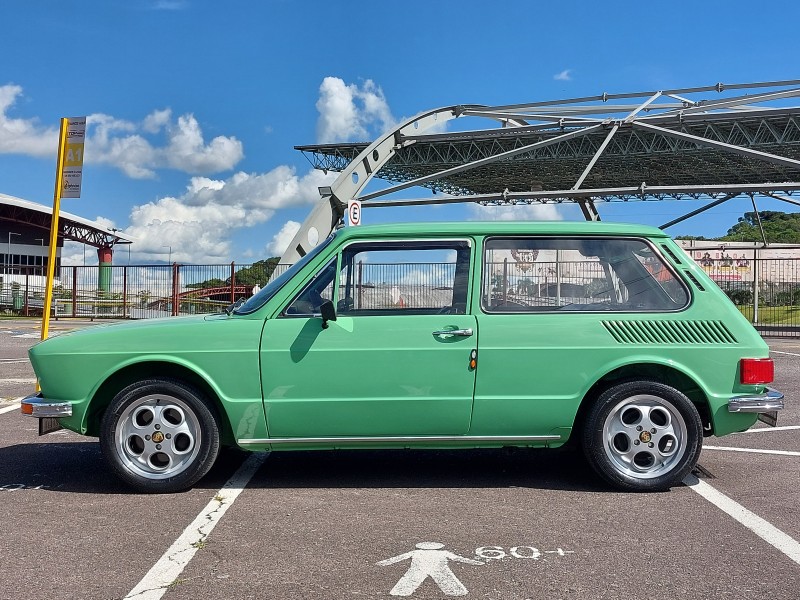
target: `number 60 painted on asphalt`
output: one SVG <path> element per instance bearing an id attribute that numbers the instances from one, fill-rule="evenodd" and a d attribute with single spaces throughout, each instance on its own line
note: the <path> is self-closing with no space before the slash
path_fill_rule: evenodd
<path id="1" fill-rule="evenodd" d="M 537 559 L 541 557 L 541 551 L 534 547 L 530 546 L 517 546 L 510 548 L 508 555 L 501 546 L 484 546 L 476 549 L 475 554 L 481 558 L 488 560 L 501 560 L 509 555 L 512 557 L 522 559 Z"/>

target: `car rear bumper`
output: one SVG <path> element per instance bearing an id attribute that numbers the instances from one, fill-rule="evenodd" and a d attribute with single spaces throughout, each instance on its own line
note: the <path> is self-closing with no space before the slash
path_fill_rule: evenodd
<path id="1" fill-rule="evenodd" d="M 728 411 L 732 413 L 762 413 L 780 410 L 784 409 L 784 395 L 776 390 L 768 387 L 765 393 L 757 395 L 740 396 L 732 398 L 728 401 Z"/>

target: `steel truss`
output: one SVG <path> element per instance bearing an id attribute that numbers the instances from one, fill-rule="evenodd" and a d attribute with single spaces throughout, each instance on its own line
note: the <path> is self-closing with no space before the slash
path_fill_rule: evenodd
<path id="1" fill-rule="evenodd" d="M 105 229 L 98 224 L 65 212 L 60 212 L 58 238 L 82 243 L 99 248 L 106 247 L 112 247 L 117 244 L 132 244 L 132 239 L 114 229 Z M 42 230 L 43 235 L 49 234 L 52 220 L 52 213 L 48 207 L 13 197 L 0 194 L 0 220 L 31 226 Z"/>
<path id="2" fill-rule="evenodd" d="M 314 239 L 339 222 L 349 199 L 361 200 L 364 207 L 474 202 L 484 204 L 578 203 L 587 220 L 599 220 L 596 202 L 709 198 L 712 203 L 662 227 L 667 227 L 740 195 L 764 195 L 798 205 L 790 196 L 800 190 L 800 106 L 788 105 L 789 100 L 800 96 L 800 79 L 619 94 L 503 106 L 457 105 L 420 114 L 371 143 L 296 146 L 316 168 L 341 173 L 329 188 L 320 188 L 322 198 L 280 262 L 293 262 L 303 255 Z M 500 128 L 428 134 L 424 131 L 462 117 L 486 118 L 501 123 Z M 412 187 L 426 187 L 437 195 L 423 198 L 398 198 L 397 193 Z M 366 185 L 375 177 L 394 184 L 370 193 L 363 193 Z"/>

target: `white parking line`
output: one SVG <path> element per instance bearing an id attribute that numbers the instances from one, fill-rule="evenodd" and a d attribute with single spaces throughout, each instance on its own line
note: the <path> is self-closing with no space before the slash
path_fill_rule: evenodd
<path id="1" fill-rule="evenodd" d="M 770 427 L 765 427 L 750 429 L 746 431 L 740 432 L 736 432 L 730 435 L 740 435 L 752 433 L 768 432 L 777 431 L 782 431 L 795 430 L 800 429 L 800 425 L 796 425 L 792 426 Z"/>
<path id="2" fill-rule="evenodd" d="M 792 356 L 796 356 L 800 357 L 800 354 L 796 353 L 786 352 L 781 351 L 771 350 L 772 353 L 778 354 L 782 354 Z"/>
<path id="3" fill-rule="evenodd" d="M 142 600 L 159 600 L 178 577 L 219 521 L 266 459 L 269 453 L 265 452 L 251 455 L 226 483 L 136 586 L 125 596 L 125 600 L 133 599 Z"/>
<path id="4" fill-rule="evenodd" d="M 4 383 L 19 384 L 35 384 L 37 380 L 34 378 L 5 378 L 0 380 L 0 384 Z"/>
<path id="5" fill-rule="evenodd" d="M 756 534 L 800 566 L 800 542 L 775 527 L 765 520 L 736 502 L 710 485 L 693 475 L 689 475 L 683 480 L 684 484 Z"/>
<path id="6" fill-rule="evenodd" d="M 17 412 L 20 408 L 20 404 L 21 403 L 17 402 L 16 403 L 6 407 L 0 408 L 0 414 L 3 414 L 11 412 L 17 410 Z"/>
<path id="7" fill-rule="evenodd" d="M 739 452 L 763 454 L 768 454 L 792 456 L 800 456 L 800 452 L 763 449 L 736 448 L 732 447 L 706 446 L 704 444 L 703 449 L 706 450 L 715 450 Z"/>

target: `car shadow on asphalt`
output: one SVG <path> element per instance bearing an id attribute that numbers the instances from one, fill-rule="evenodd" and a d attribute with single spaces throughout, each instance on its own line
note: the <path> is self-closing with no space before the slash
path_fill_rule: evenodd
<path id="1" fill-rule="evenodd" d="M 614 491 L 598 478 L 586 463 L 581 453 L 571 448 L 549 449 L 502 448 L 498 449 L 434 450 L 350 450 L 273 452 L 248 484 L 251 489 L 336 488 L 524 488 L 570 491 L 605 492 Z M 35 443 L 11 445 L 0 449 L 0 463 L 6 467 L 1 485 L 13 485 L 59 492 L 98 494 L 133 494 L 137 493 L 119 480 L 104 461 L 97 441 Z M 192 489 L 220 489 L 250 453 L 234 448 L 222 449 L 213 469 Z"/>
<path id="2" fill-rule="evenodd" d="M 613 490 L 598 478 L 586 463 L 581 453 L 571 448 L 550 449 L 500 448 L 496 449 L 433 450 L 349 450 L 273 452 L 259 471 L 248 484 L 249 488 L 507 488 L 515 487 L 570 491 L 605 492 Z"/>
<path id="3" fill-rule="evenodd" d="M 9 489 L 39 488 L 47 491 L 90 494 L 122 494 L 129 495 L 138 493 L 118 479 L 104 460 L 98 441 L 62 442 L 18 444 L 0 448 L 0 463 L 3 467 L 3 474 L 0 480 L 0 488 L 5 485 Z M 250 453 L 244 451 L 232 449 L 221 452 L 212 470 L 192 489 L 203 489 L 216 490 L 220 489 Z"/>

